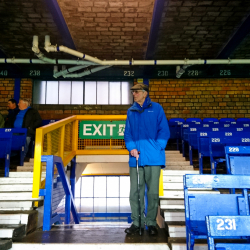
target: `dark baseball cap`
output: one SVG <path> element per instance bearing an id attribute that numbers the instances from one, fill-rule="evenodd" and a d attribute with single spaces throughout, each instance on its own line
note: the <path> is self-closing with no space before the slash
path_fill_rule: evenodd
<path id="1" fill-rule="evenodd" d="M 148 92 L 149 90 L 149 86 L 142 83 L 139 83 L 137 84 L 132 87 L 131 86 L 131 90 L 144 90 Z"/>

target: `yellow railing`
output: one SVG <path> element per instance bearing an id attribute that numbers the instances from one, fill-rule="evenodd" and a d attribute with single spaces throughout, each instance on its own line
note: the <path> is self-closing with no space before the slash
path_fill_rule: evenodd
<path id="1" fill-rule="evenodd" d="M 36 132 L 35 149 L 34 164 L 33 185 L 32 198 L 39 198 L 39 189 L 44 188 L 44 184 L 41 180 L 42 167 L 41 160 L 41 155 L 53 155 L 60 156 L 65 167 L 75 155 L 94 155 L 98 154 L 102 155 L 113 154 L 128 154 L 125 144 L 124 139 L 79 139 L 79 127 L 80 121 L 126 121 L 126 115 L 76 115 L 37 129 Z M 161 171 L 160 184 L 160 196 L 163 196 L 163 176 Z"/>
<path id="2" fill-rule="evenodd" d="M 37 129 L 36 132 L 34 164 L 33 185 L 32 198 L 39 198 L 39 189 L 45 185 L 41 181 L 42 166 L 41 161 L 41 155 L 55 155 L 61 157 L 65 167 L 70 162 L 73 157 L 77 155 L 94 154 L 128 154 L 123 139 L 79 139 L 79 127 L 80 121 L 89 121 L 87 120 L 96 121 L 126 121 L 126 115 L 78 115 L 67 118 L 46 126 Z"/>

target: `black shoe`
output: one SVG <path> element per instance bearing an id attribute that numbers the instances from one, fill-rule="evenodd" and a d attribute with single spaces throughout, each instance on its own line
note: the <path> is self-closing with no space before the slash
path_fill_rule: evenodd
<path id="1" fill-rule="evenodd" d="M 157 235 L 158 233 L 157 228 L 154 226 L 148 226 L 148 231 L 149 235 Z"/>
<path id="2" fill-rule="evenodd" d="M 140 229 L 139 231 L 140 228 L 139 227 L 134 225 L 133 223 L 130 227 L 130 228 L 125 229 L 125 233 L 130 234 L 134 234 L 139 233 Z M 141 228 L 141 232 L 143 232 L 144 228 Z"/>

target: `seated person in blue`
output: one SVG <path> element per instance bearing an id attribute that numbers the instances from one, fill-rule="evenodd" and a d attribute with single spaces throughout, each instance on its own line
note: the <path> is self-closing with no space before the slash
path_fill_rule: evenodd
<path id="1" fill-rule="evenodd" d="M 4 127 L 7 128 L 12 128 L 14 127 L 14 123 L 16 118 L 17 113 L 18 115 L 19 110 L 17 106 L 17 103 L 15 99 L 9 99 L 8 102 L 8 114 L 5 119 L 5 122 Z"/>
<path id="2" fill-rule="evenodd" d="M 27 135 L 24 156 L 26 156 L 31 140 L 35 138 L 35 132 L 36 128 L 40 127 L 42 123 L 42 120 L 40 115 L 37 110 L 36 110 L 28 105 L 30 105 L 28 100 L 23 98 L 20 98 L 18 105 L 20 110 L 16 117 L 14 124 L 14 128 L 27 128 Z"/>

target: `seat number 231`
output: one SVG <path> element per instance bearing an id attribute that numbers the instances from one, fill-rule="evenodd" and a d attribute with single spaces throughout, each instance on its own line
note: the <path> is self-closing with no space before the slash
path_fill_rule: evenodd
<path id="1" fill-rule="evenodd" d="M 236 230 L 236 226 L 235 219 L 217 219 L 217 230 Z"/>

